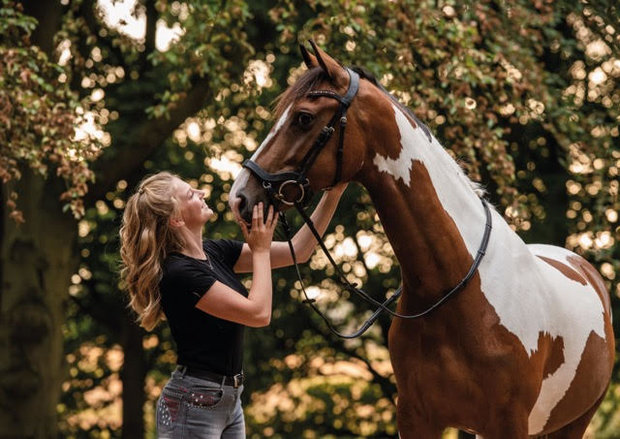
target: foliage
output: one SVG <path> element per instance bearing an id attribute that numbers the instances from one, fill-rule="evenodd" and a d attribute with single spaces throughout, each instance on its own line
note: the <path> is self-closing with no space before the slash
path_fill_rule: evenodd
<path id="1" fill-rule="evenodd" d="M 21 167 L 25 165 L 44 176 L 48 175 L 51 170 L 66 181 L 66 190 L 61 197 L 77 218 L 84 213 L 82 197 L 87 193 L 87 184 L 92 181 L 94 176 L 87 164 L 98 156 L 101 146 L 100 142 L 86 133 L 80 138 L 76 138 L 73 131 L 84 121 L 88 108 L 88 101 L 80 101 L 68 86 L 63 68 L 48 58 L 38 47 L 31 45 L 29 38 L 32 31 L 36 26 L 36 21 L 22 12 L 21 5 L 9 0 L 3 0 L 0 10 L 0 30 L 3 36 L 0 48 L 0 169 L 0 178 L 4 185 L 21 177 Z M 12 190 L 6 203 L 11 210 L 11 218 L 22 223 L 24 219 L 17 207 L 18 193 Z"/>
<path id="2" fill-rule="evenodd" d="M 333 2 L 325 0 L 136 2 L 133 15 L 147 18 L 143 37 L 130 37 L 122 23 L 109 23 L 102 8 L 86 0 L 67 4 L 56 43 L 71 55 L 61 68 L 24 42 L 35 24 L 14 7 L 4 7 L 2 14 L 12 14 L 10 50 L 20 71 L 31 71 L 29 82 L 3 73 L 1 96 L 29 96 L 48 112 L 0 113 L 21 136 L 2 125 L 3 137 L 23 140 L 23 149 L 7 163 L 16 170 L 21 160 L 39 169 L 68 163 L 83 170 L 81 183 L 91 180 L 86 160 L 71 161 L 72 154 L 94 159 L 98 144 L 71 141 L 78 104 L 99 123 L 99 136 L 110 145 L 92 166 L 96 175 L 85 214 L 78 225 L 82 265 L 74 276 L 66 332 L 69 373 L 60 410 L 62 432 L 68 437 L 90 437 L 83 425 L 115 438 L 121 435 L 118 416 L 104 407 L 117 407 L 120 395 L 111 390 L 121 377 L 116 363 L 110 360 L 126 343 L 119 316 L 126 315 L 125 302 L 117 287 L 117 230 L 125 200 L 143 175 L 168 168 L 207 190 L 218 217 L 206 227 L 209 237 L 242 237 L 225 205 L 231 181 L 243 158 L 252 153 L 271 127 L 271 103 L 303 68 L 295 45 L 312 37 L 343 63 L 365 66 L 432 128 L 439 141 L 464 165 L 472 179 L 486 183 L 490 197 L 524 238 L 566 245 L 597 263 L 612 289 L 616 311 L 620 267 L 618 215 L 618 123 L 619 93 L 618 27 L 611 2 L 484 1 L 480 2 L 380 1 Z M 293 269 L 274 273 L 276 303 L 270 328 L 248 331 L 245 371 L 248 378 L 245 394 L 249 437 L 394 437 L 394 387 L 385 345 L 390 321 L 384 316 L 362 340 L 344 342 L 334 339 L 302 303 Z M 365 190 L 354 185 L 348 189 L 326 240 L 351 280 L 360 281 L 380 300 L 399 286 L 398 268 Z M 365 305 L 338 293 L 325 257 L 318 252 L 302 270 L 303 279 L 320 294 L 319 304 L 346 330 L 353 330 L 370 311 Z M 141 355 L 148 368 L 145 408 L 151 429 L 153 404 L 175 360 L 169 333 L 163 328 L 154 334 L 140 334 Z M 613 437 L 618 399 L 615 389 L 603 406 L 596 424 L 601 436 Z M 179 35 L 166 46 L 156 46 L 157 21 Z M 62 150 L 42 149 L 44 131 Z M 101 388 L 108 390 L 95 404 L 86 396 Z M 106 417 L 86 425 L 89 411 Z M 44 130 L 29 123 L 50 123 Z M 82 185 L 75 200 L 86 193 Z"/>

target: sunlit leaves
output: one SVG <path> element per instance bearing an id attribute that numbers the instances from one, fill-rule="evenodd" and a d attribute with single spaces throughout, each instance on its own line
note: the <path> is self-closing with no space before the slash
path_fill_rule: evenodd
<path id="1" fill-rule="evenodd" d="M 102 144 L 95 134 L 84 131 L 78 134 L 76 130 L 88 115 L 88 100 L 81 100 L 67 85 L 58 80 L 64 73 L 63 69 L 49 59 L 40 49 L 30 44 L 29 35 L 35 22 L 20 12 L 20 7 L 7 0 L 3 0 L 0 21 L 4 27 L 2 44 L 0 50 L 0 174 L 3 185 L 21 179 L 22 166 L 27 166 L 42 176 L 58 176 L 65 180 L 67 187 L 61 198 L 77 218 L 84 214 L 82 198 L 87 192 L 89 183 L 93 181 L 93 174 L 87 164 L 99 155 Z M 13 191 L 5 201 L 10 210 L 13 220 L 24 221 L 18 207 L 17 193 Z M 91 121 L 90 126 L 97 125 Z"/>
<path id="2" fill-rule="evenodd" d="M 131 34 L 123 24 L 106 21 L 101 2 L 89 11 L 89 2 L 67 1 L 62 31 L 57 34 L 58 66 L 23 41 L 36 23 L 10 8 L 2 7 L 2 86 L 0 92 L 0 172 L 12 181 L 18 178 L 21 162 L 51 176 L 59 170 L 68 183 L 70 200 L 79 200 L 91 178 L 86 163 L 97 154 L 99 142 L 112 150 L 135 147 L 134 128 L 147 119 L 162 122 L 190 97 L 193 84 L 207 83 L 213 92 L 200 113 L 191 115 L 134 174 L 126 176 L 94 202 L 77 227 L 83 264 L 74 275 L 71 298 L 85 305 L 125 312 L 118 290 L 116 273 L 117 227 L 125 200 L 142 174 L 168 168 L 207 190 L 218 217 L 207 225 L 209 237 L 241 237 L 226 207 L 226 193 L 242 160 L 256 150 L 272 123 L 271 101 L 303 70 L 296 43 L 312 38 L 343 63 L 363 65 L 375 73 L 382 83 L 427 123 L 474 180 L 488 184 L 490 195 L 515 228 L 522 232 L 536 230 L 538 222 L 557 216 L 564 222 L 566 244 L 594 261 L 617 294 L 620 229 L 618 225 L 618 123 L 620 62 L 617 58 L 618 27 L 612 20 L 614 7 L 601 1 L 579 2 L 453 2 L 364 0 L 352 2 L 280 0 L 271 2 L 158 0 L 154 3 L 156 27 L 174 30 L 176 37 L 149 50 L 147 32 Z M 384 343 L 389 319 L 380 320 L 363 340 L 340 345 L 302 303 L 293 270 L 274 272 L 275 306 L 272 328 L 250 332 L 246 372 L 249 376 L 247 394 L 257 395 L 251 411 L 269 408 L 266 397 L 276 393 L 304 406 L 305 411 L 282 422 L 277 410 L 250 417 L 247 430 L 258 437 L 324 437 L 330 433 L 364 435 L 378 431 L 393 432 L 393 383 L 382 386 L 344 378 L 332 370 L 355 357 L 371 359 L 378 351 L 384 360 L 355 365 L 362 371 L 390 376 Z M 399 286 L 398 267 L 366 194 L 359 187 L 350 187 L 326 239 L 346 274 L 381 299 Z M 301 272 L 321 306 L 345 329 L 355 328 L 369 312 L 368 307 L 348 297 L 327 277 L 334 273 L 319 250 Z M 101 360 L 94 369 L 80 370 L 82 341 L 112 330 L 72 307 L 67 332 L 75 389 L 66 390 L 75 403 L 63 402 L 66 418 L 85 407 L 81 393 L 96 381 L 99 368 L 106 374 L 117 372 Z M 144 338 L 142 346 L 156 368 L 147 381 L 148 395 L 152 403 L 175 359 L 168 332 Z M 143 2 L 134 2 L 133 14 L 146 30 L 149 11 Z M 553 210 L 548 199 L 557 188 L 568 200 L 559 210 Z M 78 143 L 71 128 L 91 118 L 93 122 L 82 127 L 89 137 Z M 562 173 L 556 181 L 545 165 L 562 163 Z M 114 349 L 111 335 L 98 343 Z M 107 299 L 118 299 L 114 309 Z M 13 207 L 15 193 L 6 203 Z"/>

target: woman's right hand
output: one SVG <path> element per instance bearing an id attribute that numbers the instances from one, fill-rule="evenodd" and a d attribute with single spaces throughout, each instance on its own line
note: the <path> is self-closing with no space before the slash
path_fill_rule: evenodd
<path id="1" fill-rule="evenodd" d="M 270 251 L 274 231 L 278 221 L 277 215 L 275 215 L 273 206 L 269 206 L 268 212 L 266 220 L 264 220 L 263 210 L 263 203 L 261 202 L 253 207 L 252 225 L 250 230 L 243 221 L 240 224 L 246 242 L 249 246 L 252 252 Z"/>

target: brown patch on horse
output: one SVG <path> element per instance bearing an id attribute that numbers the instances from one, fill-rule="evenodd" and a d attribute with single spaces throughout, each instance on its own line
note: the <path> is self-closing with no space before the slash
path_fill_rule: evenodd
<path id="1" fill-rule="evenodd" d="M 539 385 L 531 377 L 537 375 L 543 366 L 541 361 L 535 365 L 531 362 L 517 337 L 501 325 L 499 317 L 482 292 L 479 275 L 476 274 L 465 289 L 422 321 L 404 321 L 394 318 L 390 332 L 390 348 L 396 375 L 399 394 L 399 429 L 403 438 L 439 437 L 420 434 L 404 434 L 409 430 L 418 433 L 416 422 L 411 415 L 411 410 L 424 419 L 431 418 L 436 425 L 457 427 L 476 431 L 484 437 L 503 437 L 502 433 L 506 431 L 527 433 L 527 423 L 520 425 L 504 424 L 514 412 L 526 413 L 536 400 Z M 489 358 L 494 365 L 499 367 L 490 367 Z M 481 420 L 480 413 L 485 413 L 485 418 Z"/>
<path id="2" fill-rule="evenodd" d="M 552 337 L 549 333 L 541 332 L 539 334 L 537 351 L 531 357 L 534 362 L 538 361 L 536 357 L 540 354 L 542 356 L 543 378 L 544 379 L 553 374 L 565 361 L 564 352 L 564 341 L 562 337 Z"/>
<path id="3" fill-rule="evenodd" d="M 563 275 L 572 280 L 578 282 L 583 285 L 587 285 L 587 281 L 577 272 L 573 268 L 554 259 L 538 255 L 538 257 L 561 272 Z"/>
<path id="4" fill-rule="evenodd" d="M 592 331 L 589 336 L 580 362 L 573 380 L 565 395 L 552 411 L 545 427 L 541 434 L 549 434 L 569 424 L 584 414 L 590 407 L 583 407 L 584 401 L 596 401 L 603 395 L 607 388 L 612 368 L 613 358 L 613 352 L 609 354 L 607 342 Z M 606 336 L 611 335 L 606 330 Z"/>
<path id="5" fill-rule="evenodd" d="M 345 156 L 352 145 L 357 148 L 363 147 L 359 155 L 364 158 L 365 167 L 362 174 L 373 176 L 376 169 L 373 160 L 376 154 L 393 159 L 397 159 L 401 153 L 400 143 L 401 139 L 399 130 L 395 128 L 395 117 L 394 110 L 388 96 L 379 89 L 363 78 L 360 82 L 358 94 L 352 103 L 348 113 L 347 139 L 345 139 Z M 359 133 L 359 137 L 355 143 L 349 141 L 349 136 Z M 390 184 L 395 183 L 394 179 L 385 183 Z M 368 143 L 368 139 L 372 139 L 372 143 Z"/>
<path id="6" fill-rule="evenodd" d="M 403 439 L 436 437 L 434 427 L 454 426 L 475 430 L 486 437 L 501 437 L 503 431 L 527 433 L 527 412 L 536 401 L 540 377 L 543 371 L 547 345 L 562 343 L 542 340 L 540 361 L 533 365 L 517 336 L 501 325 L 499 317 L 481 290 L 480 274 L 476 273 L 465 288 L 424 318 L 417 320 L 394 319 L 389 334 L 390 353 L 399 391 L 398 424 Z M 420 161 L 412 161 L 410 173 L 412 188 L 405 187 L 401 179 L 395 180 L 389 173 L 366 172 L 364 183 L 371 193 L 382 193 L 382 197 L 372 197 L 402 267 L 404 292 L 397 306 L 400 313 L 416 313 L 429 306 L 460 281 L 470 268 L 473 260 L 454 221 L 441 205 L 425 166 Z M 507 419 L 521 419 L 521 424 L 506 424 Z M 422 430 L 422 424 L 430 424 L 432 430 Z M 549 362 L 548 371 L 555 367 L 556 362 Z M 524 413 L 520 418 L 513 417 L 513 413 Z M 486 413 L 485 419 L 481 420 L 480 413 Z M 554 359 L 560 349 L 555 347 Z M 397 190 L 402 196 L 394 196 Z"/>

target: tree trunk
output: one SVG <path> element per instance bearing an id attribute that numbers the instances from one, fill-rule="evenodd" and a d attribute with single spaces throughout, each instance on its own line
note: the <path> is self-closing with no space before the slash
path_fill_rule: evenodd
<path id="1" fill-rule="evenodd" d="M 124 353 L 124 359 L 123 368 L 121 372 L 121 377 L 123 384 L 123 418 L 122 439 L 144 438 L 144 415 L 145 393 L 144 387 L 147 370 L 147 366 L 142 342 L 143 338 L 144 332 L 135 322 L 129 312 L 125 308 L 124 313 L 122 337 L 122 345 Z"/>
<path id="2" fill-rule="evenodd" d="M 56 407 L 65 375 L 62 326 L 64 321 L 64 306 L 71 276 L 77 270 L 78 260 L 76 252 L 75 232 L 76 224 L 69 214 L 63 214 L 61 205 L 50 186 L 60 182 L 46 181 L 26 170 L 16 190 L 22 195 L 18 204 L 25 216 L 26 224 L 16 225 L 9 217 L 5 206 L 1 206 L 0 219 L 0 405 L 0 438 L 57 438 L 57 420 Z M 3 185 L 2 192 L 7 191 L 7 187 Z"/>

